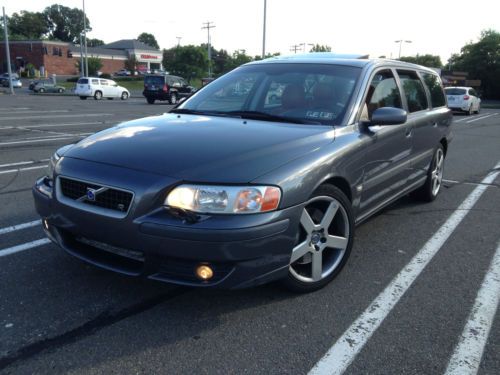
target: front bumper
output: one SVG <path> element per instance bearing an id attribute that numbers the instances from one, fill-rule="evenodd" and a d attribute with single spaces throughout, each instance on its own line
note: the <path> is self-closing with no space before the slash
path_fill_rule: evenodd
<path id="1" fill-rule="evenodd" d="M 274 212 L 251 215 L 213 215 L 191 224 L 171 214 L 161 206 L 148 211 L 140 201 L 142 194 L 137 194 L 130 211 L 125 218 L 114 218 L 75 208 L 62 203 L 57 198 L 57 194 L 47 184 L 47 179 L 39 179 L 33 188 L 36 209 L 47 225 L 46 232 L 49 238 L 69 253 L 94 265 L 127 275 L 144 277 L 178 284 L 203 287 L 240 288 L 258 285 L 286 276 L 292 248 L 295 243 L 301 208 L 297 206 Z M 214 277 L 208 281 L 201 281 L 195 275 L 195 268 L 201 264 L 209 264 L 214 271 Z"/>

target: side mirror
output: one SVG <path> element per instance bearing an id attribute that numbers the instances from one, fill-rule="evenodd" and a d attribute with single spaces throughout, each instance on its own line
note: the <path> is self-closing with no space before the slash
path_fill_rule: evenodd
<path id="1" fill-rule="evenodd" d="M 381 125 L 397 125 L 405 123 L 407 120 L 407 114 L 405 110 L 399 108 L 389 107 L 384 107 L 376 109 L 373 113 L 371 117 L 370 126 Z"/>

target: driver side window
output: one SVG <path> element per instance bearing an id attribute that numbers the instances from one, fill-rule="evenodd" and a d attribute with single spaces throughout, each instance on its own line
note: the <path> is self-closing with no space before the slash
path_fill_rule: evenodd
<path id="1" fill-rule="evenodd" d="M 402 102 L 400 92 L 393 74 L 391 70 L 384 70 L 376 73 L 368 87 L 365 101 L 360 118 L 360 121 L 370 121 L 373 112 L 378 108 L 387 107 L 402 108 Z"/>

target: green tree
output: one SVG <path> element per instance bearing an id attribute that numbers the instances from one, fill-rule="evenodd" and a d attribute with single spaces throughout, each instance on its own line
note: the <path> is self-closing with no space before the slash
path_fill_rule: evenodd
<path id="1" fill-rule="evenodd" d="M 418 54 L 415 56 L 404 56 L 399 59 L 399 60 L 424 66 L 432 68 L 442 68 L 443 66 L 442 62 L 441 61 L 440 56 L 436 55 L 427 54 L 423 55 L 418 55 Z"/>
<path id="2" fill-rule="evenodd" d="M 91 56 L 88 59 L 88 72 L 89 76 L 96 76 L 99 71 L 103 66 L 102 60 L 99 57 Z M 80 64 L 80 60 L 78 60 L 76 64 L 78 71 L 81 71 Z"/>
<path id="3" fill-rule="evenodd" d="M 452 70 L 464 71 L 469 73 L 469 79 L 476 79 L 481 80 L 481 89 L 485 97 L 489 99 L 500 99 L 500 33 L 494 30 L 482 30 L 479 40 L 475 43 L 471 42 L 462 47 L 460 54 L 452 55 L 448 63 Z"/>
<path id="4" fill-rule="evenodd" d="M 101 46 L 105 44 L 104 41 L 96 38 L 88 38 L 87 41 L 87 46 L 90 47 L 97 47 Z"/>
<path id="5" fill-rule="evenodd" d="M 331 52 L 331 47 L 327 45 L 322 45 L 316 44 L 311 48 L 310 52 Z"/>
<path id="6" fill-rule="evenodd" d="M 144 32 L 138 36 L 137 40 L 146 44 L 154 48 L 159 49 L 159 45 L 156 39 L 153 34 Z"/>
<path id="7" fill-rule="evenodd" d="M 49 32 L 48 26 L 44 16 L 42 13 L 38 12 L 21 11 L 20 13 L 13 13 L 8 21 L 9 33 L 20 37 L 24 39 L 40 39 Z"/>
<path id="8" fill-rule="evenodd" d="M 207 51 L 199 46 L 188 45 L 176 47 L 163 51 L 163 65 L 170 73 L 184 77 L 189 81 L 194 78 L 201 78 L 205 76 L 208 69 L 208 64 Z"/>
<path id="9" fill-rule="evenodd" d="M 137 59 L 135 55 L 131 55 L 125 62 L 124 64 L 125 68 L 133 73 L 136 69 L 137 63 Z"/>
<path id="10" fill-rule="evenodd" d="M 71 8 L 57 4 L 46 7 L 43 13 L 47 23 L 49 31 L 49 38 L 66 42 L 77 43 L 79 42 L 79 36 L 84 28 L 84 16 L 83 11 L 77 8 Z M 87 31 L 91 31 L 90 23 L 87 17 L 86 20 Z"/>

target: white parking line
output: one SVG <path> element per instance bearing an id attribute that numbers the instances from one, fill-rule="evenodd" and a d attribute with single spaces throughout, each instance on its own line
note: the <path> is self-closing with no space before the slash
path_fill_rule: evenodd
<path id="1" fill-rule="evenodd" d="M 451 358 L 446 371 L 445 375 L 468 375 L 477 374 L 486 343 L 493 323 L 500 298 L 500 242 L 478 293 L 473 307 L 459 342 Z"/>
<path id="2" fill-rule="evenodd" d="M 0 257 L 2 257 L 13 254 L 19 252 L 27 250 L 32 248 L 41 246 L 52 242 L 47 238 L 37 240 L 33 241 L 19 245 L 4 249 L 0 249 Z"/>
<path id="3" fill-rule="evenodd" d="M 68 110 L 21 110 L 19 111 L 13 111 L 12 115 L 13 114 L 16 114 L 21 113 L 19 114 L 30 113 L 66 113 L 70 111 Z M 4 114 L 0 114 L 0 116 L 2 115 Z M 10 116 L 10 113 L 6 113 L 9 114 Z"/>
<path id="4" fill-rule="evenodd" d="M 31 108 L 25 107 L 10 107 L 8 108 L 0 108 L 0 111 L 4 111 L 21 110 L 27 110 Z"/>
<path id="5" fill-rule="evenodd" d="M 1 168 L 15 166 L 32 164 L 49 161 L 51 159 L 41 159 L 37 161 L 25 161 L 17 162 L 6 164 L 1 164 L 0 167 Z"/>
<path id="6" fill-rule="evenodd" d="M 24 125 L 20 128 L 35 128 L 50 127 L 72 126 L 93 125 L 106 125 L 111 126 L 117 124 L 116 122 L 108 123 L 106 123 L 101 121 L 99 122 L 86 122 L 70 123 L 56 124 L 52 123 L 48 124 L 25 125 Z M 0 130 L 2 129 L 0 126 Z"/>
<path id="7" fill-rule="evenodd" d="M 466 123 L 470 123 L 484 119 L 488 118 L 489 117 L 497 115 L 497 113 L 492 113 L 494 114 L 491 114 L 477 118 L 467 121 L 466 122 Z"/>
<path id="8" fill-rule="evenodd" d="M 446 221 L 390 283 L 375 299 L 368 307 L 351 325 L 312 369 L 309 374 L 321 375 L 326 374 L 342 374 L 352 362 L 373 334 L 416 279 L 432 259 L 486 190 L 487 185 L 481 185 L 476 187 L 462 203 L 450 216 Z M 490 184 L 499 175 L 500 171 L 489 173 L 482 181 L 483 184 Z M 500 162 L 495 168 L 500 167 Z"/>
<path id="9" fill-rule="evenodd" d="M 94 117 L 109 116 L 113 116 L 113 114 L 107 113 L 97 113 L 93 114 L 77 114 L 55 115 L 45 115 L 39 116 L 9 117 L 0 117 L 0 121 L 13 120 L 37 119 L 44 118 L 62 118 L 83 117 Z"/>
<path id="10" fill-rule="evenodd" d="M 66 136 L 50 138 L 37 139 L 25 140 L 6 142 L 0 143 L 0 146 L 12 145 L 17 144 L 26 144 L 31 143 L 48 142 L 58 140 L 64 140 L 76 138 L 81 138 L 94 133 L 82 133 L 72 136 Z"/>
<path id="11" fill-rule="evenodd" d="M 0 235 L 6 234 L 9 233 L 27 228 L 33 227 L 41 224 L 41 220 L 36 220 L 34 221 L 28 222 L 8 227 L 2 228 L 0 228 Z"/>
<path id="12" fill-rule="evenodd" d="M 12 169 L 3 171 L 0 171 L 0 175 L 5 174 L 20 172 L 28 171 L 33 170 L 39 169 L 46 168 L 49 166 L 47 165 L 41 165 L 39 166 L 29 167 L 16 169 Z"/>

